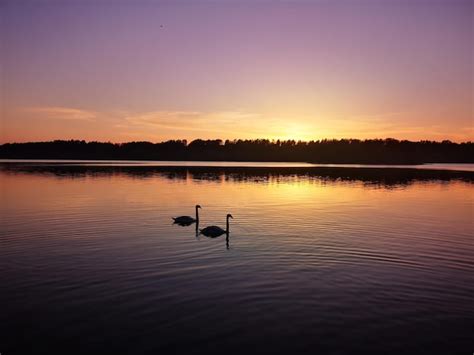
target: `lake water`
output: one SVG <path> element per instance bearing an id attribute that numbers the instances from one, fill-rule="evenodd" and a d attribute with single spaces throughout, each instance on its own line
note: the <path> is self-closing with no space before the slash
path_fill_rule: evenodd
<path id="1" fill-rule="evenodd" d="M 301 162 L 247 162 L 225 161 L 159 161 L 101 160 L 50 160 L 46 159 L 42 160 L 20 159 L 0 159 L 0 163 L 17 163 L 33 165 L 60 165 L 103 166 L 143 166 L 150 167 L 154 166 L 158 167 L 167 166 L 172 167 L 176 166 L 197 167 L 273 167 L 302 167 L 355 168 L 374 168 L 417 169 L 440 170 L 467 171 L 474 172 L 474 164 L 436 163 L 413 165 L 390 165 L 332 164 L 317 164 Z"/>
<path id="2" fill-rule="evenodd" d="M 0 350 L 1 354 L 104 353 L 120 354 L 197 353 L 327 353 L 331 354 L 382 353 L 473 354 L 474 300 L 473 172 L 390 169 L 313 168 L 304 166 L 203 167 L 129 166 L 39 165 L 19 163 L 0 165 L 1 213 L 0 302 Z M 212 239 L 196 234 L 194 226 L 182 227 L 172 224 L 171 216 L 194 215 L 194 204 L 202 205 L 200 227 L 215 224 L 225 227 L 225 215 L 232 212 L 230 235 Z"/>

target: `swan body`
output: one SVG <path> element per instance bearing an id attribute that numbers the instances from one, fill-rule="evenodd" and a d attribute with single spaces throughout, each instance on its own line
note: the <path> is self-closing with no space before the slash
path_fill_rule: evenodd
<path id="1" fill-rule="evenodd" d="M 231 214 L 227 214 L 226 219 L 226 228 L 225 230 L 218 226 L 209 226 L 203 229 L 200 229 L 200 233 L 208 237 L 209 237 L 213 238 L 218 237 L 224 234 L 229 234 L 229 218 L 233 218 Z"/>
<path id="2" fill-rule="evenodd" d="M 188 216 L 180 216 L 178 217 L 173 217 L 173 220 L 178 224 L 190 224 L 195 222 L 196 220 L 195 218 Z"/>
<path id="3" fill-rule="evenodd" d="M 220 236 L 225 233 L 226 233 L 226 230 L 222 229 L 221 227 L 215 226 L 209 226 L 205 228 L 200 230 L 201 234 L 202 234 L 209 237 L 216 237 Z"/>
<path id="4" fill-rule="evenodd" d="M 196 222 L 199 223 L 199 218 L 198 209 L 202 207 L 200 205 L 196 205 L 195 207 L 196 213 L 196 218 L 190 217 L 191 216 L 186 216 L 172 217 L 172 220 L 173 218 L 175 224 L 180 224 L 178 225 L 186 226 Z"/>

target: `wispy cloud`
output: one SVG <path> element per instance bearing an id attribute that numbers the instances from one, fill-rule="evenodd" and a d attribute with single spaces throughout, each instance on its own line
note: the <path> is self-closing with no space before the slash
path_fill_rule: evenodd
<path id="1" fill-rule="evenodd" d="M 227 132 L 236 124 L 240 126 L 245 125 L 253 121 L 255 124 L 255 119 L 260 116 L 254 113 L 235 111 L 197 112 L 199 111 L 154 111 L 142 113 L 125 115 L 123 122 L 118 125 L 123 129 L 128 125 L 136 128 L 140 127 L 157 128 L 186 131 L 216 132 Z"/>
<path id="2" fill-rule="evenodd" d="M 389 118 L 404 115 L 410 114 L 413 112 L 405 111 L 397 111 L 393 112 L 383 112 L 377 113 L 361 114 L 357 114 L 346 116 L 341 116 L 337 118 L 352 119 L 365 119 L 369 120 L 376 119 L 374 120 Z"/>
<path id="3" fill-rule="evenodd" d="M 98 115 L 96 112 L 73 108 L 63 107 L 29 107 L 22 110 L 38 116 L 44 118 L 62 120 L 70 120 L 91 121 L 95 121 Z"/>

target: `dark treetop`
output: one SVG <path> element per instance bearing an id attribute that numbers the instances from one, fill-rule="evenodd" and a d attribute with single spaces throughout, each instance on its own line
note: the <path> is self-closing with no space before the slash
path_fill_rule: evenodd
<path id="1" fill-rule="evenodd" d="M 446 163 L 474 163 L 474 142 L 463 143 L 426 141 L 411 142 L 406 140 L 384 139 L 360 140 L 356 139 L 326 140 L 311 141 L 307 142 L 290 140 L 284 141 L 273 141 L 265 139 L 247 140 L 205 140 L 197 139 L 188 144 L 186 140 L 173 140 L 159 143 L 143 142 L 115 143 L 87 142 L 83 140 L 58 140 L 49 142 L 11 143 L 0 145 L 0 158 L 7 159 L 70 159 L 93 160 L 154 160 L 259 161 L 311 162 L 318 163 L 395 164 Z"/>

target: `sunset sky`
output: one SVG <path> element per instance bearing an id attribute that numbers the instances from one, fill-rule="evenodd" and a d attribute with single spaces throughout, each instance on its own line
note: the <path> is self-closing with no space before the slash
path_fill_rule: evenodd
<path id="1" fill-rule="evenodd" d="M 0 143 L 60 139 L 78 139 L 122 142 L 134 140 L 266 138 L 275 139 L 374 138 L 474 140 L 473 119 L 473 32 L 474 2 L 470 0 L 408 0 L 222 1 L 41 1 L 3 0 L 0 5 L 1 122 Z"/>

